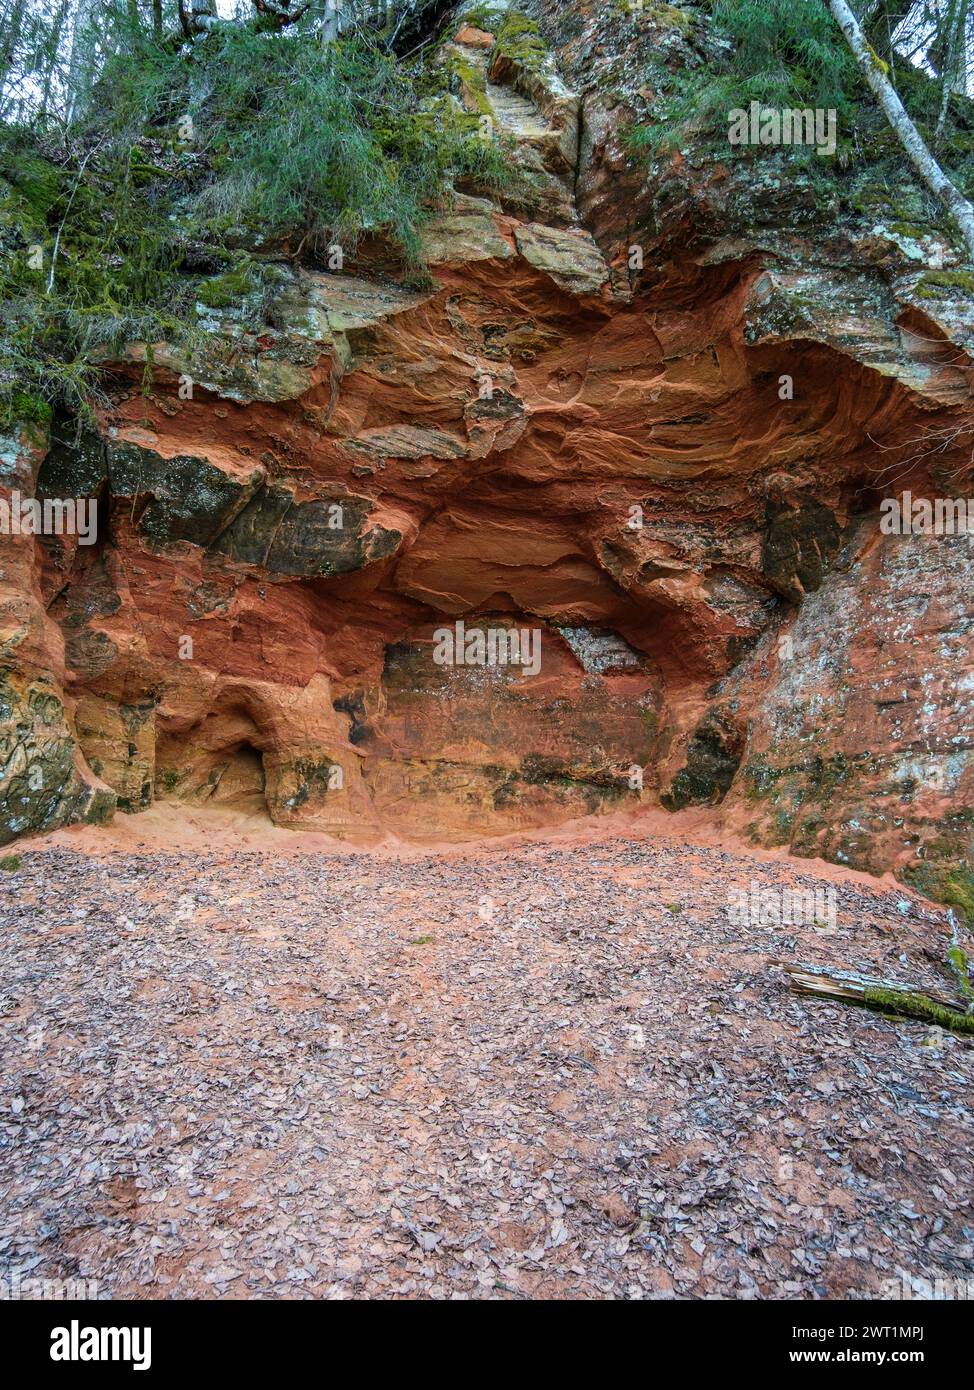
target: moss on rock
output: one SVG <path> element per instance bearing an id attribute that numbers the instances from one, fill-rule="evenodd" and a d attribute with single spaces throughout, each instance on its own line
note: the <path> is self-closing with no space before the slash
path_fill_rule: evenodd
<path id="1" fill-rule="evenodd" d="M 670 788 L 662 794 L 661 801 L 669 810 L 678 810 L 692 804 L 716 803 L 723 799 L 732 783 L 739 767 L 743 746 L 743 734 L 733 710 L 718 707 L 710 710 L 698 725 L 687 747 L 686 765 L 673 778 Z"/>
<path id="2" fill-rule="evenodd" d="M 549 54 L 537 23 L 512 8 L 506 15 L 497 29 L 494 53 L 494 61 L 505 58 L 527 71 L 537 72 Z"/>

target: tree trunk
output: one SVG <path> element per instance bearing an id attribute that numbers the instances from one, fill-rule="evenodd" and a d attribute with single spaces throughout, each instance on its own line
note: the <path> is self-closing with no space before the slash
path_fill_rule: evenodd
<path id="1" fill-rule="evenodd" d="M 206 33 L 218 26 L 219 21 L 215 13 L 215 5 L 214 0 L 192 0 L 192 13 L 191 22 L 194 33 Z"/>
<path id="2" fill-rule="evenodd" d="M 965 58 L 964 47 L 968 18 L 969 0 L 953 0 L 948 8 L 945 24 L 945 56 L 943 66 L 941 104 L 934 139 L 936 144 L 941 140 L 948 114 L 951 93 L 957 84 L 958 76 L 963 73 Z"/>
<path id="3" fill-rule="evenodd" d="M 42 93 L 39 103 L 39 113 L 43 116 L 48 115 L 52 88 L 55 76 L 58 71 L 61 57 L 62 38 L 70 0 L 61 0 L 53 26 L 45 60 L 45 68 Z"/>
<path id="4" fill-rule="evenodd" d="M 96 0 L 79 0 L 74 16 L 66 82 L 66 97 L 65 124 L 69 123 L 86 108 L 90 95 L 93 78 L 95 37 L 94 24 Z"/>
<path id="5" fill-rule="evenodd" d="M 325 0 L 325 5 L 321 33 L 322 46 L 327 47 L 340 36 L 341 28 L 340 6 L 342 0 Z"/>
<path id="6" fill-rule="evenodd" d="M 965 1033 L 974 1033 L 974 1015 L 952 1000 L 941 995 L 925 993 L 911 987 L 863 976 L 851 971 L 835 970 L 820 966 L 782 964 L 793 989 L 800 994 L 824 998 L 832 1002 L 848 1002 L 862 1005 L 897 1016 L 919 1019 L 933 1025 Z"/>
<path id="7" fill-rule="evenodd" d="M 912 164 L 931 192 L 940 199 L 960 230 L 969 257 L 974 261 L 974 208 L 943 171 L 931 153 L 886 75 L 880 60 L 867 42 L 855 16 L 846 0 L 828 0 L 829 7 L 848 43 L 864 78 L 878 100 Z"/>
<path id="8" fill-rule="evenodd" d="M 900 24 L 908 18 L 915 5 L 915 0 L 876 0 L 876 2 L 864 12 L 860 21 L 868 43 L 884 58 L 893 55 L 893 36 Z"/>
<path id="9" fill-rule="evenodd" d="M 0 33 L 0 92 L 2 90 L 13 63 L 22 32 L 23 26 L 24 0 L 15 0 L 11 10 L 5 15 Z"/>

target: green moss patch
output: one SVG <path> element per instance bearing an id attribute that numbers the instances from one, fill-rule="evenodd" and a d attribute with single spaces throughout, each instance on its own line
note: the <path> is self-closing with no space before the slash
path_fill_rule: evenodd
<path id="1" fill-rule="evenodd" d="M 918 282 L 915 292 L 919 296 L 925 298 L 941 298 L 945 292 L 960 294 L 974 295 L 974 271 L 960 270 L 927 271 Z"/>
<path id="2" fill-rule="evenodd" d="M 907 867 L 899 875 L 908 885 L 932 900 L 956 908 L 970 927 L 974 927 L 974 873 L 965 867 L 957 865 L 940 866 L 921 862 Z"/>
<path id="3" fill-rule="evenodd" d="M 198 301 L 210 308 L 227 308 L 258 290 L 259 283 L 252 264 L 247 261 L 241 263 L 234 269 L 220 276 L 204 281 L 198 292 Z"/>
<path id="4" fill-rule="evenodd" d="M 526 16 L 514 10 L 509 10 L 496 32 L 495 58 L 505 57 L 525 70 L 535 72 L 541 68 L 547 56 L 547 49 L 537 24 Z"/>
<path id="5" fill-rule="evenodd" d="M 743 746 L 742 734 L 731 711 L 715 708 L 707 713 L 697 727 L 687 747 L 686 765 L 675 775 L 668 791 L 661 796 L 662 803 L 668 810 L 678 810 L 693 804 L 716 803 L 723 799 L 730 787 L 739 767 Z"/>
<path id="6" fill-rule="evenodd" d="M 917 1019 L 950 1030 L 966 1033 L 974 1033 L 974 1015 L 965 1014 L 942 1005 L 922 994 L 867 986 L 863 994 L 863 1003 L 867 1006 L 886 1013 Z"/>

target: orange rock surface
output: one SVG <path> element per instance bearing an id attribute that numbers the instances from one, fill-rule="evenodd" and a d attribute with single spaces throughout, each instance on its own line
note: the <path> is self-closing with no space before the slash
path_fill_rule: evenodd
<path id="1" fill-rule="evenodd" d="M 367 246 L 342 275 L 297 268 L 258 334 L 225 312 L 193 362 L 157 343 L 150 394 L 138 391 L 146 345 L 133 344 L 95 439 L 41 450 L 11 445 L 7 479 L 52 497 L 83 489 L 99 499 L 100 541 L 90 549 L 51 538 L 5 537 L 1 618 L 10 679 L 6 833 L 165 800 L 264 805 L 277 824 L 372 840 L 387 831 L 438 841 L 501 833 L 652 804 L 712 803 L 732 830 L 874 871 L 917 872 L 936 843 L 949 870 L 965 861 L 971 832 L 969 540 L 881 535 L 877 508 L 890 483 L 932 496 L 964 463 L 971 365 L 962 304 L 922 299 L 915 268 L 879 269 L 839 231 L 826 247 L 795 235 L 769 252 L 760 236 L 719 238 L 710 227 L 721 170 L 680 171 L 682 200 L 661 202 L 652 233 L 638 222 L 660 184 L 620 185 L 619 122 L 593 98 L 585 104 L 580 167 L 565 160 L 567 90 L 491 58 L 490 35 L 464 28 L 453 40 L 498 89 L 497 114 L 560 190 L 545 224 L 462 194 L 426 230 L 432 283 L 420 291 L 380 274 Z M 460 621 L 468 632 L 537 634 L 541 664 L 437 664 L 437 634 Z M 34 762 L 49 780 L 40 812 L 22 784 Z M 916 444 L 935 429 L 958 437 L 931 460 Z"/>

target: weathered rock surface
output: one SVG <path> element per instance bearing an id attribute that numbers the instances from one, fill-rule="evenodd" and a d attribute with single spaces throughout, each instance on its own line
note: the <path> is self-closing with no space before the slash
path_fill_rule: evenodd
<path id="1" fill-rule="evenodd" d="M 881 536 L 877 505 L 891 490 L 950 496 L 970 488 L 971 299 L 929 266 L 952 264 L 950 248 L 934 235 L 906 249 L 884 228 L 802 226 L 803 192 L 751 171 L 678 158 L 637 167 L 620 142 L 642 99 L 606 81 L 633 45 L 654 44 L 678 62 L 687 34 L 666 5 L 640 29 L 601 14 L 563 35 L 555 5 L 547 5 L 559 67 L 520 68 L 481 27 L 456 34 L 472 110 L 482 98 L 537 178 L 543 218 L 461 195 L 426 228 L 432 282 L 420 290 L 380 276 L 365 258 L 342 274 L 278 267 L 276 291 L 255 325 L 252 306 L 212 313 L 193 357 L 155 343 L 150 392 L 138 390 L 149 347 L 133 343 L 97 437 L 7 448 L 4 491 L 98 498 L 99 540 L 89 549 L 64 538 L 3 537 L 3 836 L 157 798 L 251 800 L 280 823 L 360 836 L 458 837 L 535 826 L 659 799 L 673 807 L 709 800 L 756 837 L 877 871 L 891 867 L 942 895 L 967 891 L 971 854 L 972 560 L 969 537 Z M 541 664 L 437 664 L 438 633 L 462 621 L 466 631 L 537 634 Z"/>

